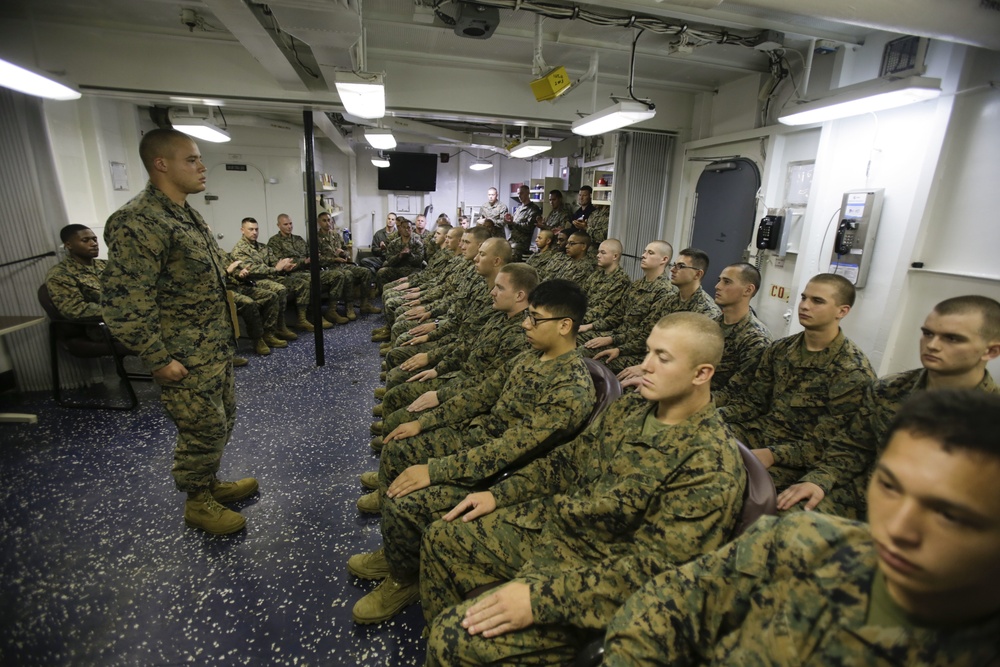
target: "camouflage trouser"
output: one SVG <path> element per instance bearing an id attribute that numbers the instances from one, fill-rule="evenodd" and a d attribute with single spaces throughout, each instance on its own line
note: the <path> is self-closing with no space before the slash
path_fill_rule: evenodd
<path id="1" fill-rule="evenodd" d="M 425 528 L 449 511 L 470 493 L 470 489 L 451 485 L 432 485 L 399 498 L 383 500 L 381 525 L 384 551 L 391 573 L 399 581 L 416 583 L 419 577 L 421 536 Z"/>
<path id="2" fill-rule="evenodd" d="M 259 279 L 254 281 L 257 288 L 263 289 L 271 292 L 277 294 L 277 303 L 276 305 L 279 318 L 282 318 L 287 306 L 288 291 L 284 285 L 277 281 L 266 279 Z"/>
<path id="3" fill-rule="evenodd" d="M 652 579 L 629 598 L 612 619 L 607 630 L 608 646 L 615 645 L 616 649 L 605 656 L 603 665 L 656 664 L 662 662 L 668 651 L 666 640 L 670 633 L 666 621 L 677 608 L 677 601 L 665 598 L 662 593 L 669 571 Z"/>
<path id="4" fill-rule="evenodd" d="M 233 369 L 231 360 L 223 363 L 191 369 L 188 376 L 178 382 L 162 382 L 161 399 L 168 414 L 174 422 L 178 431 L 172 472 L 177 489 L 187 492 L 207 488 L 218 469 L 223 450 L 230 437 L 234 425 L 236 408 Z"/>
<path id="5" fill-rule="evenodd" d="M 390 267 L 384 266 L 378 270 L 376 277 L 376 281 L 380 295 L 383 288 L 386 284 L 399 278 L 411 275 L 420 269 L 413 267 Z"/>
<path id="6" fill-rule="evenodd" d="M 331 306 L 335 306 L 343 294 L 349 278 L 345 272 L 337 270 L 324 270 L 319 273 L 321 285 L 321 293 L 327 295 Z"/>
<path id="7" fill-rule="evenodd" d="M 234 292 L 234 301 L 236 305 L 238 315 L 243 318 L 246 325 L 246 333 L 248 337 L 255 340 L 263 337 L 264 334 L 273 332 L 277 326 L 279 294 L 263 288 L 246 285 L 237 285 Z"/>
<path id="8" fill-rule="evenodd" d="M 309 273 L 301 273 L 288 274 L 279 278 L 277 282 L 286 288 L 287 294 L 295 302 L 296 306 L 304 307 L 309 303 L 310 297 L 310 278 Z"/>
<path id="9" fill-rule="evenodd" d="M 426 392 L 435 391 L 447 383 L 447 379 L 435 378 L 430 380 L 419 382 L 405 382 L 399 383 L 389 389 L 383 398 L 383 414 L 389 414 L 395 411 L 406 407 Z"/>
<path id="10" fill-rule="evenodd" d="M 380 453 L 379 488 L 383 495 L 392 481 L 409 466 L 423 464 L 432 458 L 441 458 L 480 445 L 483 439 L 477 436 L 476 430 L 469 430 L 442 426 L 403 440 L 395 440 L 384 445 Z M 399 410 L 391 415 L 385 426 L 393 424 L 393 428 L 415 416 L 403 410 Z"/>
<path id="11" fill-rule="evenodd" d="M 397 346 L 390 349 L 386 356 L 387 368 L 392 369 L 398 366 L 411 357 L 421 352 L 427 352 L 437 345 L 441 344 L 440 340 L 432 342 L 428 342 L 417 345 Z"/>
<path id="12" fill-rule="evenodd" d="M 331 293 L 331 296 L 347 301 L 353 298 L 360 296 L 362 288 L 366 289 L 370 281 L 371 274 L 367 269 L 355 265 L 345 264 L 336 264 L 325 269 L 323 273 L 332 273 L 339 276 L 342 282 L 339 291 L 335 293 Z"/>
<path id="13" fill-rule="evenodd" d="M 494 591 L 488 591 L 473 600 L 465 601 L 465 596 L 476 588 L 497 582 L 513 580 L 531 557 L 541 539 L 541 532 L 522 528 L 505 521 L 509 510 L 502 508 L 468 523 L 459 520 L 448 523 L 436 521 L 425 529 L 421 543 L 420 564 L 420 585 L 421 603 L 430 631 L 425 665 L 509 664 L 513 665 L 568 664 L 579 646 L 579 632 L 565 626 L 540 625 L 492 638 L 471 635 L 461 625 L 466 609 Z"/>

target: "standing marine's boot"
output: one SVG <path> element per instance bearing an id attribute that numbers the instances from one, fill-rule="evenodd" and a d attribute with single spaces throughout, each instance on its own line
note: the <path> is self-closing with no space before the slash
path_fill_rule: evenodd
<path id="1" fill-rule="evenodd" d="M 185 505 L 184 518 L 187 525 L 212 534 L 228 534 L 236 532 L 244 528 L 246 519 L 240 514 L 226 508 L 215 499 L 210 489 L 206 488 L 195 492 L 189 492 Z"/>
<path id="2" fill-rule="evenodd" d="M 306 308 L 302 307 L 298 309 L 298 317 L 295 326 L 307 332 L 314 332 L 315 330 L 314 326 L 310 323 L 306 317 Z"/>
<path id="3" fill-rule="evenodd" d="M 259 487 L 257 480 L 253 476 L 235 481 L 221 481 L 214 477 L 211 482 L 209 488 L 212 497 L 219 503 L 225 504 L 232 503 L 242 500 L 249 497 L 257 492 Z"/>

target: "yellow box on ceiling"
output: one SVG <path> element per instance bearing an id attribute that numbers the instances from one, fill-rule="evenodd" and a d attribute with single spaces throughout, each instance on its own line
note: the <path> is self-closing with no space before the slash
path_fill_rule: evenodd
<path id="1" fill-rule="evenodd" d="M 553 69 L 539 79 L 533 80 L 530 84 L 533 93 L 537 101 L 545 101 L 553 99 L 559 96 L 569 88 L 571 84 L 571 79 L 567 72 L 562 65 Z"/>

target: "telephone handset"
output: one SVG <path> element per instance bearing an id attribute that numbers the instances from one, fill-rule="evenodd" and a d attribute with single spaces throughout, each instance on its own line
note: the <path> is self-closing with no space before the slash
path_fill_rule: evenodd
<path id="1" fill-rule="evenodd" d="M 756 241 L 756 247 L 759 249 L 765 249 L 774 250 L 778 248 L 779 241 L 781 233 L 781 227 L 783 220 L 783 216 L 768 215 L 761 219 L 758 226 Z"/>
<path id="2" fill-rule="evenodd" d="M 855 246 L 857 223 L 847 219 L 843 219 L 839 224 L 835 240 L 834 251 L 836 255 L 847 255 Z"/>

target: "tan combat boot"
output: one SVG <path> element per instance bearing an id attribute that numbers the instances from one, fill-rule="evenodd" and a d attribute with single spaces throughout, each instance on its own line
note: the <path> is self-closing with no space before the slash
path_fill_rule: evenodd
<path id="1" fill-rule="evenodd" d="M 389 574 L 375 589 L 360 599 L 353 608 L 352 616 L 357 624 L 372 624 L 381 623 L 394 617 L 409 605 L 416 603 L 419 599 L 420 595 L 418 582 L 402 582 Z"/>
<path id="2" fill-rule="evenodd" d="M 370 299 L 365 295 L 362 299 L 360 309 L 361 313 L 366 314 L 378 314 L 383 312 L 381 307 L 374 306 L 370 303 Z"/>
<path id="3" fill-rule="evenodd" d="M 240 356 L 233 356 L 232 362 L 234 367 L 240 367 L 248 365 L 249 361 L 245 358 Z"/>
<path id="4" fill-rule="evenodd" d="M 263 341 L 272 348 L 288 348 L 288 343 L 280 338 L 276 333 L 268 333 L 264 335 Z"/>
<path id="5" fill-rule="evenodd" d="M 221 535 L 237 532 L 245 527 L 245 518 L 240 514 L 224 507 L 213 497 L 211 492 L 208 488 L 195 492 L 190 492 L 186 501 L 184 515 L 185 523 L 189 526 L 203 530 L 208 533 Z"/>
<path id="6" fill-rule="evenodd" d="M 297 340 L 298 336 L 288 328 L 286 322 L 282 321 L 279 324 L 279 328 L 275 330 L 274 335 L 279 338 L 285 341 L 290 341 Z"/>
<path id="7" fill-rule="evenodd" d="M 212 496 L 216 502 L 224 504 L 237 502 L 251 496 L 258 491 L 259 486 L 255 478 L 250 477 L 231 482 L 221 481 L 214 477 L 209 488 Z"/>
<path id="8" fill-rule="evenodd" d="M 336 304 L 330 306 L 324 316 L 325 320 L 341 325 L 349 323 L 351 319 L 340 315 L 336 308 Z"/>
<path id="9" fill-rule="evenodd" d="M 296 322 L 296 326 L 301 329 L 307 332 L 314 332 L 315 330 L 314 326 L 310 323 L 306 317 L 306 309 L 301 307 L 298 311 L 298 317 Z"/>
<path id="10" fill-rule="evenodd" d="M 353 300 L 346 301 L 345 314 L 349 321 L 353 321 L 357 319 L 357 314 L 355 310 Z"/>
<path id="11" fill-rule="evenodd" d="M 271 350 L 263 338 L 253 340 L 254 349 L 257 354 L 265 356 L 271 354 Z"/>

